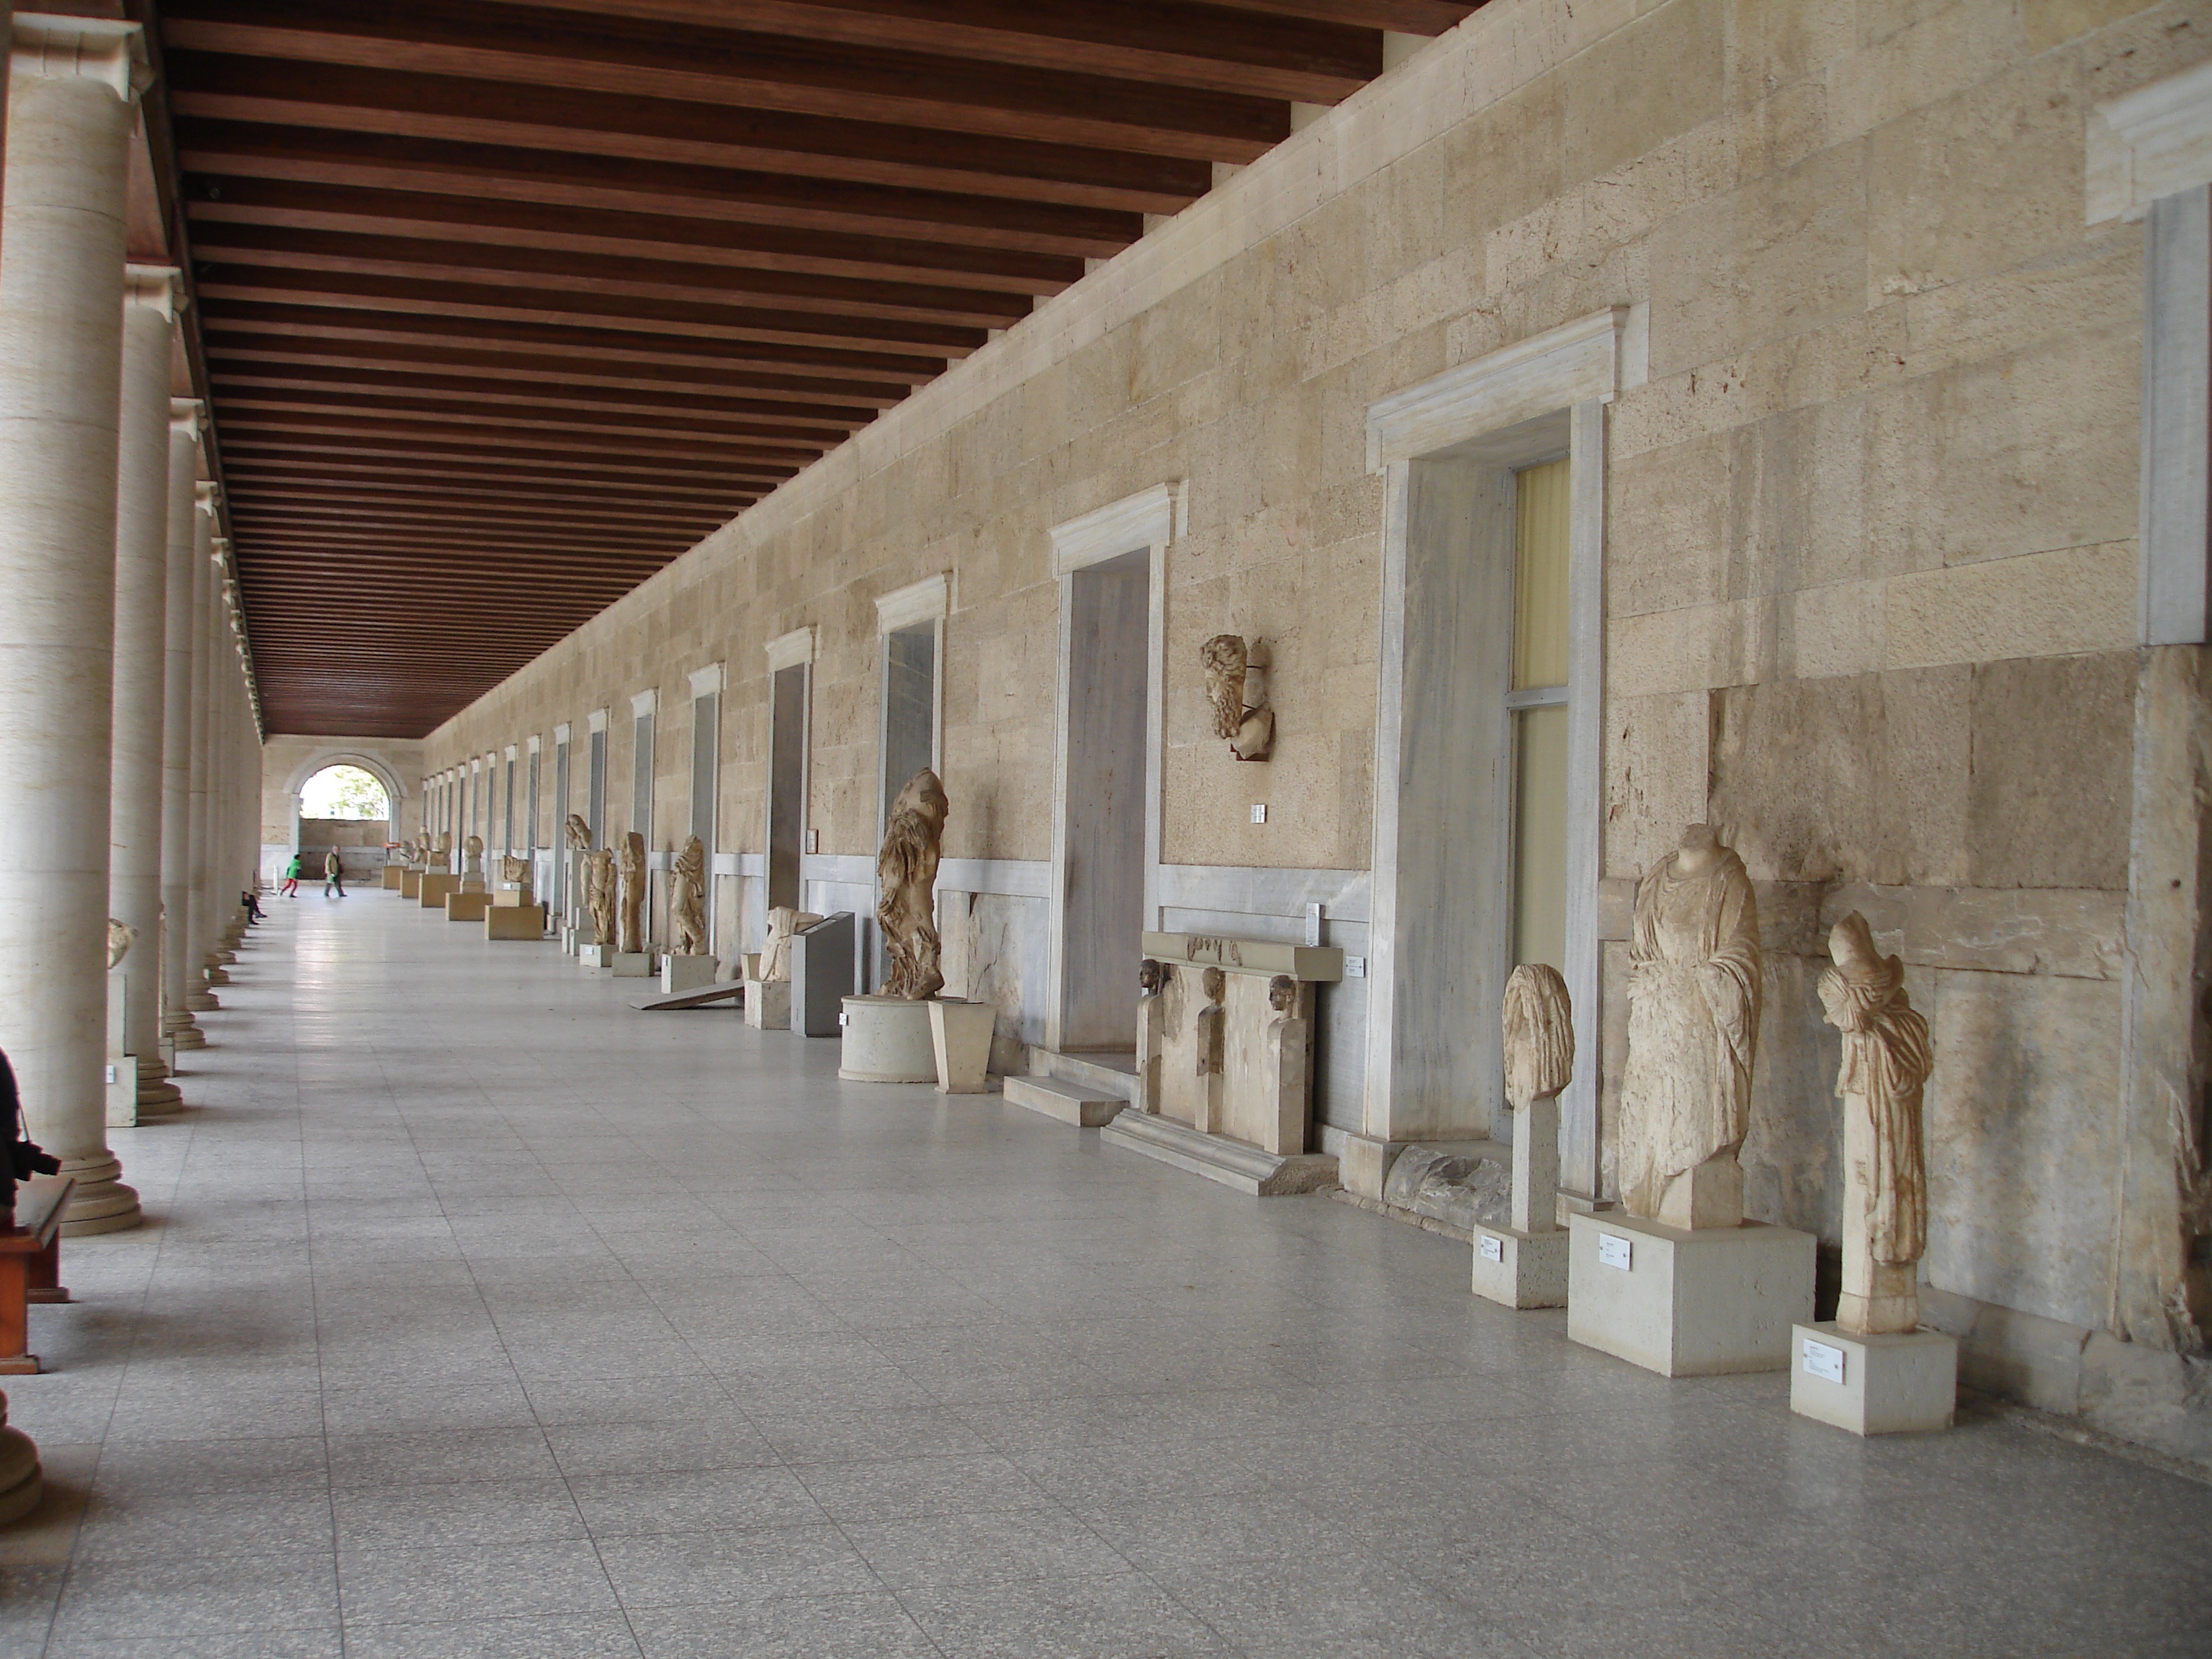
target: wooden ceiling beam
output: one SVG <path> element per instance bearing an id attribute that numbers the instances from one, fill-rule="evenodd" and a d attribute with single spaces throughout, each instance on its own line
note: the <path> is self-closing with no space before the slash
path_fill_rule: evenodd
<path id="1" fill-rule="evenodd" d="M 957 54 L 985 62 L 1048 70 L 1073 69 L 1120 78 L 1316 103 L 1334 103 L 1382 71 L 1381 25 L 1363 27 L 1308 17 L 1272 17 L 1183 0 L 746 0 L 742 20 L 748 30 L 878 48 Z M 729 18 L 728 0 L 525 0 L 528 3 L 613 15 L 710 24 Z"/>
<path id="2" fill-rule="evenodd" d="M 687 301 L 706 305 L 770 303 L 799 313 L 951 325 L 984 329 L 1008 327 L 1033 311 L 1036 297 L 1029 294 L 654 259 L 605 253 L 220 222 L 203 222 L 194 240 L 198 270 L 240 265 L 397 277 L 641 299 Z"/>
<path id="3" fill-rule="evenodd" d="M 529 385 L 501 386 L 494 392 L 480 376 L 291 362 L 240 364 L 228 356 L 211 353 L 210 379 L 212 385 L 264 391 L 337 391 L 350 393 L 405 393 L 418 399 L 482 404 L 495 395 L 499 406 L 524 410 L 569 410 L 586 415 L 692 416 L 707 418 L 773 420 L 789 428 L 817 431 L 838 440 L 873 418 L 877 411 L 871 407 L 827 404 L 813 406 L 769 400 L 657 391 L 618 392 L 608 388 Z"/>
<path id="4" fill-rule="evenodd" d="M 684 415 L 665 410 L 626 415 L 609 410 L 604 418 L 592 419 L 592 411 L 509 408 L 481 397 L 472 404 L 425 400 L 414 392 L 386 393 L 319 386 L 291 394 L 261 389 L 219 392 L 216 400 L 218 416 L 287 414 L 315 416 L 377 416 L 522 434 L 539 433 L 637 439 L 658 444 L 672 436 L 736 447 L 733 453 L 762 454 L 775 459 L 810 459 L 842 440 L 850 428 L 813 423 L 764 421 L 755 417 Z"/>
<path id="5" fill-rule="evenodd" d="M 932 276 L 963 288 L 1041 295 L 1056 293 L 1085 274 L 1081 258 L 933 240 L 573 205 L 560 207 L 453 194 L 297 182 L 230 174 L 198 174 L 188 181 L 188 213 L 194 225 L 248 224 L 434 239 L 754 268 L 769 270 L 915 283 Z"/>
<path id="6" fill-rule="evenodd" d="M 225 179 L 244 176 L 315 186 L 333 185 L 459 196 L 465 202 L 505 203 L 697 218 L 701 221 L 871 237 L 924 238 L 967 247 L 1077 258 L 1109 257 L 1142 234 L 1144 212 L 1178 210 L 1190 198 L 1163 197 L 1157 205 L 1121 209 L 1014 199 L 982 191 L 932 191 L 592 152 L 574 147 L 522 146 L 243 118 L 191 118 L 176 123 L 188 192 L 223 191 Z"/>
<path id="7" fill-rule="evenodd" d="M 617 482 L 548 473 L 514 473 L 504 471 L 473 471 L 469 469 L 253 453 L 227 458 L 226 477 L 234 484 L 279 490 L 326 488 L 382 495 L 395 493 L 445 499 L 532 501 L 551 506 L 604 506 L 608 511 L 713 515 L 726 521 L 738 504 L 753 500 L 751 489 L 727 486 L 718 490 L 625 479 Z"/>
<path id="8" fill-rule="evenodd" d="M 175 109 L 185 116 L 276 124 L 734 169 L 863 185 L 1138 213 L 1174 211 L 1211 188 L 1212 162 L 1255 160 L 1268 145 L 1215 144 L 1227 154 L 1184 157 L 880 124 L 721 108 L 708 103 L 530 85 L 473 76 L 421 73 L 175 50 L 167 55 Z"/>
<path id="9" fill-rule="evenodd" d="M 744 9 L 730 9 L 716 27 L 633 15 L 617 19 L 580 12 L 472 0 L 384 0 L 374 9 L 301 8 L 288 0 L 166 0 L 163 36 L 177 48 L 309 64 L 495 82 L 589 98 L 637 99 L 706 106 L 752 143 L 775 124 L 798 129 L 785 143 L 853 143 L 838 128 L 903 128 L 920 134 L 1244 164 L 1290 135 L 1288 98 L 1227 89 L 1170 86 L 1041 64 L 1013 66 L 950 54 L 742 30 Z"/>
<path id="10" fill-rule="evenodd" d="M 310 457 L 432 465 L 466 462 L 473 477 L 518 476 L 556 469 L 573 479 L 636 485 L 657 480 L 694 488 L 765 491 L 799 470 L 794 466 L 776 467 L 757 463 L 704 466 L 655 465 L 628 461 L 611 463 L 603 455 L 586 463 L 543 453 L 521 457 L 507 452 L 482 452 L 460 448 L 450 443 L 380 438 L 371 440 L 324 434 L 289 435 L 282 431 L 241 434 L 226 445 L 226 455 Z"/>
<path id="11" fill-rule="evenodd" d="M 652 504 L 605 503 L 591 499 L 552 501 L 536 492 L 466 490 L 441 485 L 426 495 L 388 488 L 351 487 L 342 481 L 312 481 L 250 472 L 230 478 L 232 494 L 240 505 L 263 515 L 310 512 L 331 514 L 378 514 L 428 522 L 539 525 L 550 528 L 601 525 L 617 529 L 634 526 L 672 536 L 708 534 L 726 521 L 726 516 L 707 508 L 680 510 L 657 507 Z"/>
<path id="12" fill-rule="evenodd" d="M 504 532 L 477 524 L 242 511 L 237 520 L 236 542 L 243 555 L 258 559 L 273 552 L 415 548 L 490 559 L 510 555 L 533 566 L 542 560 L 562 559 L 593 569 L 613 570 L 635 563 L 659 568 L 696 544 L 696 539 L 665 534 L 644 538 L 517 526 Z"/>
<path id="13" fill-rule="evenodd" d="M 943 356 L 726 337 L 716 334 L 635 331 L 599 321 L 591 326 L 574 326 L 506 316 L 465 316 L 410 313 L 398 304 L 385 311 L 344 306 L 320 306 L 289 297 L 270 301 L 210 300 L 203 308 L 202 325 L 211 331 L 242 330 L 264 337 L 301 335 L 439 347 L 471 343 L 488 349 L 505 344 L 530 354 L 550 350 L 579 360 L 679 366 L 697 371 L 710 365 L 803 378 L 816 371 L 832 376 L 867 375 L 920 385 L 944 371 Z"/>
<path id="14" fill-rule="evenodd" d="M 559 326 L 603 327 L 611 322 L 661 335 L 845 348 L 903 348 L 928 352 L 940 360 L 962 357 L 986 343 L 984 329 L 916 320 L 844 317 L 747 306 L 548 289 L 525 290 L 513 285 L 203 263 L 195 270 L 199 293 L 210 301 L 273 301 L 397 313 L 412 319 L 432 315 Z"/>
<path id="15" fill-rule="evenodd" d="M 1444 33 L 1480 7 L 1462 0 L 1209 0 L 1210 3 L 1236 11 L 1272 17 L 1331 21 L 1431 37 Z"/>
<path id="16" fill-rule="evenodd" d="M 651 440 L 635 443 L 582 434 L 572 437 L 557 431 L 527 431 L 507 438 L 499 428 L 444 418 L 419 420 L 336 411 L 275 422 L 255 411 L 240 410 L 218 399 L 216 416 L 234 433 L 276 431 L 287 434 L 453 441 L 482 455 L 519 451 L 532 458 L 549 452 L 580 453 L 601 463 L 612 459 L 690 460 L 741 469 L 744 463 L 797 470 L 815 458 L 818 449 L 765 441 L 714 442 L 695 437 L 687 441 Z"/>

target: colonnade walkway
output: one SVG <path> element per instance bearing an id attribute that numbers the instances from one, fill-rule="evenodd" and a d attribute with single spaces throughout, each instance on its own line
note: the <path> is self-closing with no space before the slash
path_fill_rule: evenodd
<path id="1" fill-rule="evenodd" d="M 504 945 L 377 890 L 270 903 L 183 1079 L 193 1111 L 117 1138 L 150 1219 L 142 1231 L 70 1242 L 63 1260 L 79 1304 L 32 1311 L 51 1375 L 6 1381 L 16 1421 L 40 1441 L 56 1492 L 34 1525 L 0 1535 L 0 1656 L 1382 1656 L 2202 1655 L 2212 1627 L 2212 1488 L 1972 1412 L 1951 1435 L 1868 1443 L 1790 1417 L 1781 1376 L 1671 1382 L 1566 1343 L 1561 1314 L 1512 1314 L 1468 1297 L 1467 1248 L 1321 1198 L 1252 1201 L 987 1097 L 836 1083 L 835 1044 L 748 1031 L 727 1013 L 635 1014 L 632 987 L 581 975 L 550 947 Z"/>

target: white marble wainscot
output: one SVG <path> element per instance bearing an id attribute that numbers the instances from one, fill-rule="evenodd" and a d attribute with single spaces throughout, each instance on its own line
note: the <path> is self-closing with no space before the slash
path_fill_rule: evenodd
<path id="1" fill-rule="evenodd" d="M 1260 1196 L 1310 1191 L 1335 1184 L 1335 1158 L 1312 1150 L 1311 1053 L 1316 983 L 1334 982 L 1342 971 L 1342 952 L 1334 947 L 1191 934 L 1146 933 L 1141 940 L 1144 955 L 1162 966 L 1160 987 L 1139 1010 L 1148 1034 L 1139 1053 L 1158 1061 L 1140 1076 L 1137 1109 L 1122 1111 L 1102 1132 L 1103 1139 Z M 1293 987 L 1286 1007 L 1274 1006 L 1270 987 L 1285 979 Z"/>
<path id="2" fill-rule="evenodd" d="M 993 1006 L 996 1011 L 988 1068 L 1000 1074 L 1018 1074 L 1028 1069 L 1029 1050 L 1044 1041 L 1049 942 L 1048 865 L 1046 861 L 947 858 L 939 866 L 936 890 L 946 993 Z"/>

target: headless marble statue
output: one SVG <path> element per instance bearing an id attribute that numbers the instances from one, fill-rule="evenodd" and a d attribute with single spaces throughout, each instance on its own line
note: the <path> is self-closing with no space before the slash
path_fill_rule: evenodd
<path id="1" fill-rule="evenodd" d="M 935 772 L 925 767 L 902 787 L 892 806 L 877 866 L 881 895 L 876 911 L 890 960 L 890 971 L 880 994 L 917 1001 L 933 997 L 943 986 L 940 939 L 934 922 L 934 889 L 949 803 Z"/>
<path id="2" fill-rule="evenodd" d="M 569 813 L 565 820 L 564 831 L 566 844 L 569 850 L 587 852 L 591 850 L 592 835 L 587 821 L 580 814 Z"/>
<path id="3" fill-rule="evenodd" d="M 704 913 L 705 887 L 705 851 L 700 836 L 690 836 L 672 866 L 670 882 L 670 915 L 674 951 L 680 955 L 706 955 L 707 931 Z"/>
<path id="4" fill-rule="evenodd" d="M 584 860 L 583 896 L 586 908 L 592 920 L 592 937 L 588 942 L 605 948 L 614 943 L 617 879 L 613 852 L 602 848 L 588 853 Z"/>
<path id="5" fill-rule="evenodd" d="M 645 951 L 643 914 L 646 898 L 647 857 L 643 835 L 633 830 L 625 836 L 619 856 L 620 890 L 618 951 L 634 955 Z"/>
<path id="6" fill-rule="evenodd" d="M 1842 1060 L 1834 1091 L 1844 1101 L 1844 1282 L 1836 1319 L 1842 1331 L 1863 1335 L 1911 1332 L 1918 1324 L 1917 1265 L 1927 1244 L 1928 1202 L 1922 1142 L 1923 1085 L 1933 1063 L 1926 1020 L 1909 1006 L 1899 957 L 1880 956 L 1865 918 L 1853 911 L 1837 922 L 1828 939 L 1833 965 L 1824 972 L 1817 988 L 1826 1020 L 1842 1033 Z"/>
<path id="7" fill-rule="evenodd" d="M 787 982 L 790 976 L 790 951 L 793 937 L 823 921 L 822 916 L 790 907 L 776 907 L 769 911 L 767 935 L 759 960 L 759 979 L 762 983 Z"/>
<path id="8" fill-rule="evenodd" d="M 1557 1231 L 1555 1205 L 1559 1176 L 1559 1095 L 1572 1079 L 1574 1042 L 1570 994 L 1559 974 L 1546 963 L 1516 966 L 1508 981 L 1502 1007 L 1506 1097 L 1516 1115 L 1512 1158 L 1511 1226 L 1520 1232 Z"/>
<path id="9" fill-rule="evenodd" d="M 1747 1130 L 1764 968 L 1754 893 L 1741 860 L 1706 824 L 1686 829 L 1678 851 L 1660 860 L 1638 885 L 1631 955 L 1629 1046 L 1620 1097 L 1617 1179 L 1629 1212 L 1683 1230 L 1736 1226 L 1742 1221 L 1742 1175 L 1736 1156 Z"/>

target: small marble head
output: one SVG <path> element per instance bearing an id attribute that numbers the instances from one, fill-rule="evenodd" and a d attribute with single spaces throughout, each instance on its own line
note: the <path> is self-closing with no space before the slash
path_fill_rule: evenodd
<path id="1" fill-rule="evenodd" d="M 1218 967 L 1210 967 L 1204 969 L 1201 977 L 1201 989 L 1204 999 L 1207 1003 L 1218 1004 L 1224 1000 L 1226 978 L 1224 971 Z"/>
<path id="2" fill-rule="evenodd" d="M 1141 997 L 1150 997 L 1158 994 L 1165 984 L 1166 972 L 1164 964 L 1156 959 L 1146 958 L 1140 962 L 1139 971 L 1139 984 Z"/>
<path id="3" fill-rule="evenodd" d="M 1268 1001 L 1272 1009 L 1287 1016 L 1295 1014 L 1299 997 L 1298 982 L 1290 975 L 1278 975 L 1271 978 L 1268 988 Z"/>

